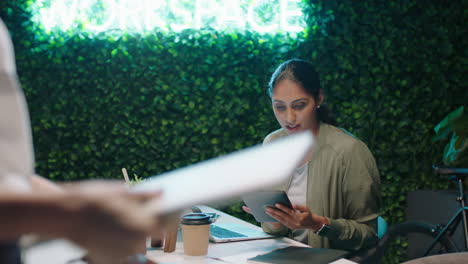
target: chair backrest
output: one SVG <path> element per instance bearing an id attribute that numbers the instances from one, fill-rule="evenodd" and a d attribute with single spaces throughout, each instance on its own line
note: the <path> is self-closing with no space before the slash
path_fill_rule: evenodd
<path id="1" fill-rule="evenodd" d="M 386 221 L 383 217 L 379 216 L 377 219 L 377 235 L 379 239 L 379 240 L 386 234 L 388 227 L 388 225 Z"/>
<path id="2" fill-rule="evenodd" d="M 368 264 L 372 264 L 381 263 L 381 259 L 385 248 L 383 245 L 386 245 L 389 238 L 388 229 L 388 225 L 386 221 L 383 217 L 379 216 L 377 219 L 377 235 L 379 240 L 377 244 L 371 248 L 363 249 L 353 253 L 348 259 L 352 261 L 357 263 Z"/>

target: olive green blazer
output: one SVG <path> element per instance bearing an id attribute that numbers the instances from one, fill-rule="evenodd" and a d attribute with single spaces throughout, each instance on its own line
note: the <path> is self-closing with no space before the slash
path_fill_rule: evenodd
<path id="1" fill-rule="evenodd" d="M 321 122 L 318 135 L 315 139 L 313 155 L 308 164 L 307 193 L 306 198 L 308 207 L 312 212 L 329 218 L 331 222 L 331 229 L 325 237 L 318 236 L 309 229 L 308 238 L 308 244 L 313 247 L 355 250 L 371 246 L 377 242 L 377 219 L 381 205 L 380 178 L 374 157 L 364 143 L 344 130 Z M 264 140 L 264 144 L 288 135 L 285 130 L 281 129 L 270 133 Z M 276 230 L 271 229 L 269 225 L 262 223 L 262 228 L 269 233 L 284 236 L 291 235 L 286 227 Z M 287 191 L 292 180 L 292 176 L 286 181 L 277 188 Z M 287 153 L 278 153 L 278 155 L 287 155 Z"/>

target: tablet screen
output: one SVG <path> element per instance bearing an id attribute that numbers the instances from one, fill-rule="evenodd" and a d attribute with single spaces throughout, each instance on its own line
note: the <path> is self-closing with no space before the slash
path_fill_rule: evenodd
<path id="1" fill-rule="evenodd" d="M 282 204 L 292 209 L 292 205 L 287 195 L 284 191 L 260 191 L 252 193 L 245 195 L 243 195 L 242 198 L 247 207 L 248 206 L 257 222 L 279 222 L 264 212 L 267 207 L 275 207 L 275 204 L 278 203 Z"/>

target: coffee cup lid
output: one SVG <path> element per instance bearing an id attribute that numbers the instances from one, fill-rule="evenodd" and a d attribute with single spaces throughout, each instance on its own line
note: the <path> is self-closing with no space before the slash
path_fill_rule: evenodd
<path id="1" fill-rule="evenodd" d="M 211 224 L 211 219 L 209 215 L 202 213 L 193 213 L 185 215 L 182 218 L 181 224 L 188 225 L 200 225 Z"/>

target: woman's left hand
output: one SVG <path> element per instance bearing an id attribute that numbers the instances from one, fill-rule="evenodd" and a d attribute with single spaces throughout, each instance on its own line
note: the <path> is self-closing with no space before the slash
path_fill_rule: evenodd
<path id="1" fill-rule="evenodd" d="M 324 224 L 331 224 L 328 218 L 318 215 L 310 211 L 308 207 L 304 205 L 293 204 L 293 209 L 287 207 L 281 204 L 276 204 L 274 208 L 267 208 L 266 213 L 277 220 L 282 224 L 290 229 L 311 229 L 315 231 L 319 229 Z"/>

